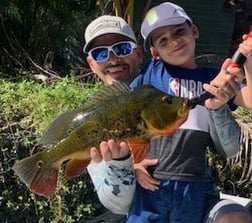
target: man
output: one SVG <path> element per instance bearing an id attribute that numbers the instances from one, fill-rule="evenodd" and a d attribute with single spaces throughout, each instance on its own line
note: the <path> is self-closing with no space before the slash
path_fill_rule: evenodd
<path id="1" fill-rule="evenodd" d="M 103 81 L 105 85 L 109 85 L 116 81 L 121 81 L 129 83 L 135 78 L 143 61 L 143 52 L 142 47 L 138 46 L 135 34 L 131 28 L 122 18 L 108 15 L 99 17 L 90 23 L 85 32 L 85 37 L 86 43 L 83 50 L 86 54 L 88 52 L 87 61 L 93 72 Z M 91 148 L 91 157 L 94 161 L 89 165 L 88 170 L 97 189 L 100 200 L 103 200 L 102 196 L 106 194 L 106 184 L 100 180 L 100 174 L 103 175 L 102 171 L 107 169 L 103 167 L 107 164 L 104 162 L 100 162 L 100 152 L 95 148 Z M 120 151 L 112 157 L 109 149 L 103 153 L 104 160 L 109 160 L 128 156 L 129 152 L 129 148 L 126 142 L 121 142 Z M 126 171 L 131 169 L 131 163 L 124 166 L 122 161 L 120 161 L 121 168 L 125 169 Z M 130 183 L 132 186 L 133 173 L 132 171 L 127 176 Z M 127 189 L 128 185 L 124 185 L 125 191 L 129 191 L 131 193 L 123 195 L 133 197 L 132 191 Z M 130 208 L 131 200 L 130 198 L 128 204 L 125 202 L 126 209 Z M 112 142 L 116 151 L 118 149 L 114 142 Z M 105 187 L 100 187 L 100 185 L 104 185 Z M 116 213 L 120 210 L 114 210 Z M 100 172 L 97 175 L 96 171 Z"/>

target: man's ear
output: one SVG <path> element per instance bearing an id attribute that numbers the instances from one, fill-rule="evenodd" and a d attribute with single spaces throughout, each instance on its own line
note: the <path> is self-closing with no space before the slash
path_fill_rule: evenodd
<path id="1" fill-rule="evenodd" d="M 88 57 L 87 55 L 86 60 L 88 64 L 92 71 L 93 69 L 93 60 L 89 55 Z"/>
<path id="2" fill-rule="evenodd" d="M 137 55 L 138 53 L 139 58 L 141 58 L 141 62 L 140 63 L 144 62 L 143 61 L 144 56 L 144 52 L 143 47 L 139 45 L 136 49 Z"/>
<path id="3" fill-rule="evenodd" d="M 151 55 L 153 58 L 158 59 L 159 57 L 159 55 L 156 49 L 152 47 L 150 49 Z"/>

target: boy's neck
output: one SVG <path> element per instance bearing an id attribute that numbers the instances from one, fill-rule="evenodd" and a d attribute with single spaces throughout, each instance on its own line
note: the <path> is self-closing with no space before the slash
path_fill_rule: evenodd
<path id="1" fill-rule="evenodd" d="M 183 68 L 188 69 L 194 69 L 198 67 L 198 66 L 195 61 L 196 60 L 192 61 L 191 62 L 178 65 L 170 64 L 171 65 Z M 165 60 L 164 62 L 166 63 Z"/>

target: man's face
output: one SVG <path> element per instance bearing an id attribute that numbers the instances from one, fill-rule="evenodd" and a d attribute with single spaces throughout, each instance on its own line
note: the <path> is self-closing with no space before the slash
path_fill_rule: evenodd
<path id="1" fill-rule="evenodd" d="M 137 74 L 141 64 L 143 60 L 143 53 L 141 47 L 138 47 L 133 50 L 132 54 L 130 54 L 124 57 L 118 57 L 112 52 L 109 53 L 107 60 L 101 62 L 97 62 L 90 54 L 87 58 L 87 61 L 92 71 L 98 75 L 98 76 L 104 83 L 106 85 L 112 84 L 113 81 L 121 81 L 129 83 L 134 79 Z M 111 46 L 117 42 L 126 41 L 131 41 L 127 37 L 117 34 L 105 34 L 95 39 L 90 49 L 93 49 L 100 46 Z"/>

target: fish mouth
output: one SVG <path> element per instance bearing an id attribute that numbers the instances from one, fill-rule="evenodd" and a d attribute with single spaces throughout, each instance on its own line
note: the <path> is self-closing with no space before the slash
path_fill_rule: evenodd
<path id="1" fill-rule="evenodd" d="M 194 109 L 196 106 L 197 105 L 199 104 L 199 101 L 195 99 L 199 99 L 197 98 L 193 99 L 195 98 L 191 99 L 188 99 L 187 101 L 187 105 L 190 109 Z"/>
<path id="2" fill-rule="evenodd" d="M 179 116 L 182 117 L 186 114 L 188 114 L 189 111 L 192 107 L 190 100 L 190 99 L 187 98 L 183 100 L 181 105 L 182 105 L 180 110 L 179 112 Z"/>

